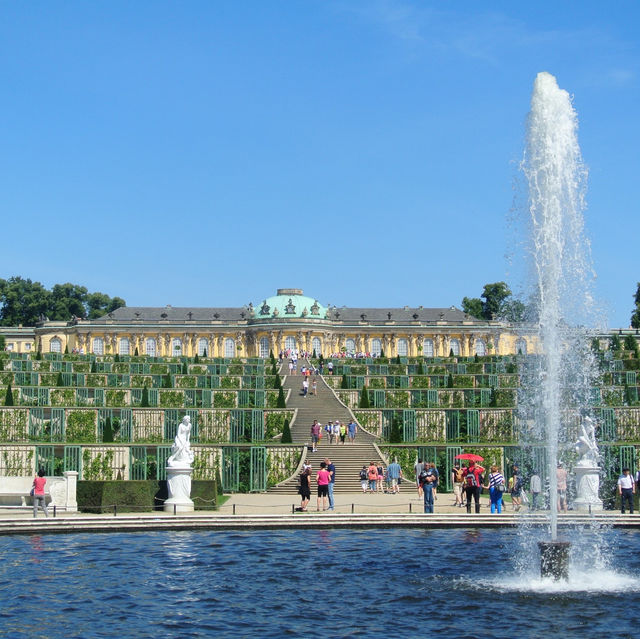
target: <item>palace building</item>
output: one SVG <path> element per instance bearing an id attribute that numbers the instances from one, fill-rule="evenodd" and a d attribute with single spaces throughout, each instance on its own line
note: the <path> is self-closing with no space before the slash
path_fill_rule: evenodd
<path id="1" fill-rule="evenodd" d="M 55 322 L 44 319 L 33 328 L 3 329 L 7 349 L 19 352 L 55 352 L 74 351 L 97 354 L 162 356 L 265 357 L 289 349 L 325 355 L 366 353 L 372 356 L 430 357 L 447 356 L 452 352 L 456 356 L 524 354 L 535 350 L 533 333 L 527 326 L 496 321 L 479 320 L 452 306 L 448 308 L 409 307 L 395 308 L 369 308 L 325 306 L 299 289 L 282 288 L 275 295 L 243 307 L 121 307 L 99 319 L 87 320 L 73 318 L 68 322 Z"/>

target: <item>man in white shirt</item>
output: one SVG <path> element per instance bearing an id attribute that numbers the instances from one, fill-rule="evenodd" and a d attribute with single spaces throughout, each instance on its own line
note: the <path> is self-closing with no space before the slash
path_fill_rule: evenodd
<path id="1" fill-rule="evenodd" d="M 621 513 L 625 514 L 625 501 L 628 501 L 629 509 L 629 513 L 633 515 L 633 496 L 635 492 L 635 483 L 630 474 L 630 468 L 624 468 L 623 473 L 619 478 L 617 484 L 619 493 L 621 497 Z"/>

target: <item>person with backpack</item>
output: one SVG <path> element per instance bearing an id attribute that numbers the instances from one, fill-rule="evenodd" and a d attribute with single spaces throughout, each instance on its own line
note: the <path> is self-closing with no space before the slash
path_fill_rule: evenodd
<path id="1" fill-rule="evenodd" d="M 473 498 L 475 505 L 475 513 L 480 514 L 480 497 L 482 486 L 482 476 L 485 470 L 484 468 L 478 465 L 471 459 L 463 470 L 464 487 L 466 498 L 467 513 L 471 514 L 471 503 Z"/>
<path id="2" fill-rule="evenodd" d="M 513 475 L 509 480 L 509 485 L 513 507 L 516 512 L 520 510 L 522 501 L 522 488 L 523 482 L 517 465 L 513 465 Z"/>
<path id="3" fill-rule="evenodd" d="M 368 483 L 368 477 L 367 468 L 364 464 L 359 474 L 360 479 L 361 483 L 361 486 L 363 493 L 367 493 Z"/>

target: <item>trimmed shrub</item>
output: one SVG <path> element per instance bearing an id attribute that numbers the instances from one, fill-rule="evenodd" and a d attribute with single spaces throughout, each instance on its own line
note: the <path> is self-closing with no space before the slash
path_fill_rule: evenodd
<path id="1" fill-rule="evenodd" d="M 368 390 L 367 386 L 364 386 L 361 391 L 359 404 L 359 408 L 370 408 L 370 403 Z"/>
<path id="2" fill-rule="evenodd" d="M 285 419 L 282 435 L 281 439 L 281 443 L 292 443 L 292 437 L 290 429 L 289 420 Z"/>
<path id="3" fill-rule="evenodd" d="M 286 408 L 286 403 L 282 386 L 280 386 L 278 392 L 278 396 L 276 406 L 278 408 Z"/>
<path id="4" fill-rule="evenodd" d="M 4 405 L 7 406 L 14 406 L 14 402 L 11 384 L 8 384 L 6 391 Z"/>

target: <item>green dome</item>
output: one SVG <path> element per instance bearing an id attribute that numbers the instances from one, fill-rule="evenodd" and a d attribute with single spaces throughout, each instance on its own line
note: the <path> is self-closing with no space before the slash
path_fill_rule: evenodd
<path id="1" fill-rule="evenodd" d="M 287 318 L 325 318 L 328 309 L 315 299 L 304 295 L 302 290 L 298 289 L 278 289 L 277 295 L 267 298 L 262 302 L 255 305 L 255 318 L 270 318 L 274 317 Z"/>

